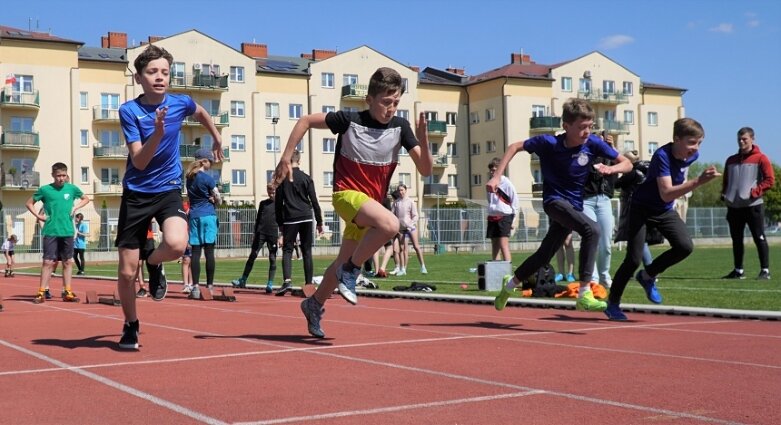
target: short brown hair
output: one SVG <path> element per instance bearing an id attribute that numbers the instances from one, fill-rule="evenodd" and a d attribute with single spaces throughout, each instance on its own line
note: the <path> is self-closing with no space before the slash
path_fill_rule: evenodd
<path id="1" fill-rule="evenodd" d="M 67 172 L 69 170 L 68 169 L 67 165 L 61 162 L 58 162 L 52 165 L 52 173 L 54 173 L 58 171 L 63 171 Z"/>
<path id="2" fill-rule="evenodd" d="M 754 132 L 753 128 L 749 127 L 744 127 L 739 130 L 737 134 L 738 138 L 744 135 L 744 134 L 748 134 L 751 139 L 754 139 Z"/>
<path id="3" fill-rule="evenodd" d="M 139 75 L 150 62 L 161 58 L 165 58 L 169 64 L 169 67 L 173 62 L 173 56 L 168 51 L 163 48 L 151 44 L 134 60 L 134 67 Z"/>
<path id="4" fill-rule="evenodd" d="M 501 161 L 501 159 L 497 157 L 495 157 L 489 162 L 488 167 L 488 169 L 491 170 L 497 168 Z"/>
<path id="5" fill-rule="evenodd" d="M 682 118 L 675 121 L 674 123 L 673 138 L 679 138 L 690 137 L 703 138 L 705 134 L 703 128 L 701 124 L 695 120 L 691 118 Z"/>
<path id="6" fill-rule="evenodd" d="M 368 96 L 375 96 L 393 93 L 399 91 L 400 93 L 402 86 L 402 79 L 399 73 L 393 69 L 385 67 L 381 67 L 375 71 L 370 80 L 368 90 Z"/>
<path id="7" fill-rule="evenodd" d="M 591 120 L 595 119 L 595 113 L 591 104 L 587 100 L 575 98 L 569 98 L 563 105 L 562 121 L 565 123 L 570 124 L 578 119 Z"/>

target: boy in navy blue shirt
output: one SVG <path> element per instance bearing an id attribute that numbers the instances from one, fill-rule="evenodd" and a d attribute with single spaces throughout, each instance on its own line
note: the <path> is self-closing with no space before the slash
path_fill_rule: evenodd
<path id="1" fill-rule="evenodd" d="M 575 308 L 585 311 L 604 311 L 607 304 L 594 298 L 590 284 L 600 232 L 598 225 L 583 212 L 583 188 L 591 168 L 604 175 L 609 175 L 631 171 L 632 163 L 597 136 L 591 133 L 595 114 L 591 105 L 583 99 L 569 99 L 563 106 L 562 120 L 565 133 L 555 136 L 544 134 L 510 145 L 491 179 L 486 185 L 488 192 L 495 192 L 504 171 L 512 158 L 521 150 L 538 154 L 543 178 L 543 207 L 550 220 L 549 230 L 537 251 L 528 258 L 515 270 L 514 275 L 505 276 L 502 287 L 495 300 L 495 309 L 503 310 L 513 289 L 543 266 L 549 262 L 569 234 L 575 230 L 581 237 L 579 264 L 580 289 Z M 613 165 L 594 162 L 598 157 L 616 161 Z"/>
<path id="2" fill-rule="evenodd" d="M 670 243 L 670 248 L 655 258 L 652 263 L 636 273 L 636 279 L 644 289 L 648 299 L 652 302 L 658 304 L 662 303 L 662 298 L 656 287 L 656 276 L 686 258 L 693 250 L 693 244 L 685 224 L 673 207 L 675 200 L 721 175 L 714 166 L 707 167 L 697 179 L 686 180 L 686 174 L 690 165 L 698 159 L 700 145 L 704 137 L 704 130 L 700 123 L 690 118 L 682 118 L 674 122 L 673 142 L 665 145 L 655 152 L 651 161 L 646 179 L 633 194 L 629 211 L 627 252 L 624 260 L 614 276 L 605 313 L 610 320 L 628 320 L 620 308 L 621 297 L 630 278 L 640 263 L 648 225 L 655 226 Z"/>
<path id="3" fill-rule="evenodd" d="M 125 319 L 125 323 L 119 345 L 122 349 L 137 349 L 139 324 L 137 319 L 135 281 L 138 265 L 140 247 L 144 246 L 148 227 L 153 217 L 160 224 L 163 234 L 162 242 L 147 258 L 150 294 L 157 302 L 165 298 L 167 287 L 161 264 L 181 257 L 187 245 L 187 217 L 184 211 L 181 196 L 183 171 L 179 151 L 179 135 L 183 120 L 191 115 L 207 129 L 213 138 L 212 148 L 216 163 L 222 160 L 221 137 L 208 112 L 186 95 L 176 95 L 167 93 L 173 56 L 164 49 L 151 44 L 134 60 L 134 81 L 143 88 L 143 94 L 124 103 L 119 109 L 120 121 L 129 151 L 123 182 L 123 191 L 118 222 L 118 232 L 115 244 L 119 253 L 118 278 L 118 291 Z"/>

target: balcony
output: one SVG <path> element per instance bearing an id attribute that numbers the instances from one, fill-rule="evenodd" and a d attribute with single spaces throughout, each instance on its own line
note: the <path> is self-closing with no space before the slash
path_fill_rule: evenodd
<path id="1" fill-rule="evenodd" d="M 194 145 L 180 145 L 179 148 L 180 157 L 182 161 L 195 161 L 194 154 L 202 146 Z M 230 161 L 230 149 L 224 147 L 223 152 L 224 161 Z"/>
<path id="2" fill-rule="evenodd" d="M 39 110 L 40 106 L 39 95 L 38 89 L 31 92 L 17 92 L 6 89 L 0 92 L 0 108 L 11 108 L 20 109 Z"/>
<path id="3" fill-rule="evenodd" d="M 104 146 L 100 144 L 96 144 L 93 148 L 93 155 L 95 159 L 120 159 L 125 160 L 128 156 L 128 149 L 126 145 L 114 146 Z"/>
<path id="4" fill-rule="evenodd" d="M 93 121 L 97 123 L 119 123 L 120 121 L 118 109 L 113 109 L 107 108 L 100 106 L 93 106 Z"/>
<path id="5" fill-rule="evenodd" d="M 530 156 L 530 162 L 533 164 L 538 164 L 540 160 L 539 156 L 535 153 L 531 153 Z"/>
<path id="6" fill-rule="evenodd" d="M 447 123 L 444 121 L 429 121 L 427 124 L 427 132 L 429 136 L 434 136 L 443 137 L 447 135 Z"/>
<path id="7" fill-rule="evenodd" d="M 599 118 L 595 126 L 595 130 L 601 131 L 605 131 L 612 135 L 625 135 L 630 133 L 629 125 L 626 122 L 613 120 L 607 120 Z"/>
<path id="8" fill-rule="evenodd" d="M 434 160 L 433 165 L 434 168 L 445 168 L 447 167 L 449 162 L 448 160 L 448 156 L 446 155 L 436 155 L 438 156 L 434 156 Z"/>
<path id="9" fill-rule="evenodd" d="M 530 117 L 530 131 L 536 133 L 554 133 L 562 128 L 561 125 L 561 117 L 548 116 Z"/>
<path id="10" fill-rule="evenodd" d="M 426 199 L 430 197 L 435 198 L 447 197 L 449 192 L 447 184 L 435 183 L 429 183 L 423 185 L 423 195 Z"/>
<path id="11" fill-rule="evenodd" d="M 219 182 L 217 185 L 219 192 L 223 195 L 230 194 L 231 190 L 231 183 L 229 182 Z"/>
<path id="12" fill-rule="evenodd" d="M 171 90 L 180 91 L 228 91 L 228 76 L 213 76 L 196 72 L 194 73 L 186 73 L 182 75 L 172 75 L 169 82 L 169 86 Z"/>
<path id="13" fill-rule="evenodd" d="M 33 151 L 40 151 L 40 146 L 39 136 L 38 132 L 32 131 L 28 132 L 16 131 L 4 131 L 0 140 L 0 149 L 4 150 Z"/>
<path id="14" fill-rule="evenodd" d="M 229 111 L 221 111 L 216 115 L 212 115 L 212 120 L 216 128 L 221 128 L 225 127 L 229 125 Z M 187 117 L 186 117 L 182 124 L 185 126 L 200 126 L 201 124 L 192 115 Z"/>
<path id="15" fill-rule="evenodd" d="M 40 172 L 29 171 L 24 173 L 6 173 L 4 174 L 0 185 L 3 190 L 25 190 L 36 191 L 40 186 Z"/>
<path id="16" fill-rule="evenodd" d="M 368 94 L 368 85 L 362 84 L 350 84 L 342 87 L 341 97 L 345 100 L 364 100 Z"/>
<path id="17" fill-rule="evenodd" d="M 123 185 L 117 180 L 115 180 L 111 183 L 107 183 L 100 181 L 94 181 L 94 194 L 102 196 L 121 196 L 123 191 Z"/>
<path id="18" fill-rule="evenodd" d="M 578 91 L 578 98 L 587 100 L 593 104 L 605 104 L 612 105 L 625 104 L 629 103 L 629 97 L 622 93 L 605 93 L 601 90 L 594 90 L 590 91 Z"/>

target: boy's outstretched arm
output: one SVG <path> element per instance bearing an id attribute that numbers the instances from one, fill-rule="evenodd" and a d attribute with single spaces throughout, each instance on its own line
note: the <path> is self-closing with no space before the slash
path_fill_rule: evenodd
<path id="1" fill-rule="evenodd" d="M 415 164 L 418 171 L 424 176 L 430 176 L 433 171 L 433 159 L 429 149 L 427 121 L 424 113 L 421 111 L 416 128 L 416 137 L 419 143 L 417 147 L 413 148 L 409 153 L 410 157 Z"/>
<path id="2" fill-rule="evenodd" d="M 214 156 L 215 162 L 221 162 L 224 158 L 222 147 L 221 135 L 214 124 L 212 117 L 200 104 L 196 104 L 196 110 L 193 117 L 207 129 L 213 138 L 212 151 Z"/>
<path id="3" fill-rule="evenodd" d="M 281 155 L 279 162 L 276 167 L 273 180 L 274 186 L 277 186 L 287 177 L 289 181 L 293 182 L 292 168 L 290 160 L 297 144 L 302 140 L 307 131 L 311 128 L 323 129 L 328 128 L 325 121 L 326 113 L 316 113 L 301 117 L 294 126 L 284 150 Z"/>
<path id="4" fill-rule="evenodd" d="M 707 168 L 695 179 L 688 180 L 676 186 L 672 186 L 672 180 L 670 176 L 666 176 L 658 177 L 657 180 L 660 197 L 665 202 L 670 202 L 685 195 L 700 186 L 713 180 L 721 175 L 713 165 Z"/>
<path id="5" fill-rule="evenodd" d="M 525 141 L 520 141 L 509 145 L 498 166 L 492 178 L 487 182 L 486 187 L 487 191 L 494 193 L 508 164 L 517 153 L 523 151 L 523 148 Z"/>
<path id="6" fill-rule="evenodd" d="M 615 163 L 612 165 L 600 164 L 594 164 L 594 168 L 602 175 L 610 175 L 622 173 L 627 173 L 632 170 L 633 166 L 630 160 L 620 153 L 615 160 Z"/>

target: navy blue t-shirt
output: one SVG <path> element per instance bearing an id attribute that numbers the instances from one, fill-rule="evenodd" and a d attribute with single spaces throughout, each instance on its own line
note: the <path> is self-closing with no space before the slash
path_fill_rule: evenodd
<path id="1" fill-rule="evenodd" d="M 188 196 L 190 203 L 190 210 L 189 214 L 190 218 L 196 218 L 205 216 L 216 215 L 216 210 L 214 204 L 209 201 L 209 197 L 216 185 L 215 179 L 205 172 L 199 170 L 193 178 L 186 181 L 186 185 Z"/>
<path id="2" fill-rule="evenodd" d="M 656 150 L 651 160 L 645 181 L 641 184 L 633 194 L 632 205 L 638 205 L 655 213 L 660 213 L 673 209 L 674 201 L 666 202 L 662 200 L 659 190 L 657 178 L 660 177 L 670 176 L 672 181 L 672 185 L 675 186 L 682 184 L 686 179 L 687 172 L 690 165 L 697 160 L 699 156 L 699 152 L 695 153 L 692 157 L 685 160 L 680 160 L 675 158 L 672 153 L 673 143 L 669 143 Z"/>
<path id="3" fill-rule="evenodd" d="M 524 142 L 523 149 L 528 152 L 537 154 L 540 160 L 540 166 L 543 178 L 543 205 L 555 199 L 567 200 L 577 211 L 583 211 L 583 187 L 596 158 L 617 159 L 618 152 L 596 135 L 590 135 L 585 144 L 570 148 L 565 146 L 566 132 L 556 136 L 546 134 L 533 137 Z"/>

